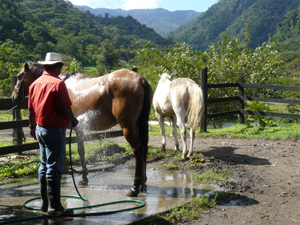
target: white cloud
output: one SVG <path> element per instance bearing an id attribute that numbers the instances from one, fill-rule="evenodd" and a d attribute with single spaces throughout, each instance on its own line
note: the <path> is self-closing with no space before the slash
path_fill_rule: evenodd
<path id="1" fill-rule="evenodd" d="M 122 8 L 126 10 L 133 9 L 141 9 L 154 8 L 158 8 L 159 6 L 159 4 L 158 3 L 162 1 L 160 0 L 122 0 L 123 4 L 123 6 Z"/>
<path id="2" fill-rule="evenodd" d="M 93 7 L 99 7 L 97 8 L 104 7 L 105 7 L 105 0 L 67 0 L 69 1 L 74 5 L 81 5 Z"/>
<path id="3" fill-rule="evenodd" d="M 94 8 L 115 8 L 113 9 L 120 8 L 125 10 L 134 9 L 140 9 L 155 8 L 159 8 L 159 3 L 163 0 L 66 0 L 72 2 L 73 5 L 83 5 L 88 6 Z"/>

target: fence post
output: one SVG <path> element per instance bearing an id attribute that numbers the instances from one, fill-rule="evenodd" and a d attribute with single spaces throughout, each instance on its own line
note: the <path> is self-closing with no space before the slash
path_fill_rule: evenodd
<path id="1" fill-rule="evenodd" d="M 22 126 L 19 128 L 13 128 L 13 134 L 12 132 L 13 140 L 13 144 L 15 145 L 19 145 L 23 143 L 23 140 L 25 137 Z M 19 109 L 13 109 L 12 112 L 13 117 L 13 121 L 23 120 L 22 119 L 21 114 L 21 110 Z M 16 83 L 16 76 L 11 76 L 12 86 L 12 92 Z M 18 155 L 21 155 L 22 153 L 23 152 L 18 152 Z"/>
<path id="2" fill-rule="evenodd" d="M 244 124 L 244 119 L 245 121 L 244 114 L 241 113 L 241 111 L 239 113 L 239 122 L 240 124 Z M 239 102 L 239 110 L 242 110 L 244 109 L 244 99 L 243 101 L 240 97 Z M 244 95 L 244 88 L 239 85 L 239 97 Z M 238 82 L 239 84 L 243 83 L 243 77 L 239 77 Z"/>
<path id="3" fill-rule="evenodd" d="M 201 126 L 200 128 L 201 132 L 207 132 L 207 98 L 208 94 L 207 82 L 207 68 L 204 68 L 201 72 L 201 86 L 203 93 L 204 109 L 204 113 L 201 119 Z"/>

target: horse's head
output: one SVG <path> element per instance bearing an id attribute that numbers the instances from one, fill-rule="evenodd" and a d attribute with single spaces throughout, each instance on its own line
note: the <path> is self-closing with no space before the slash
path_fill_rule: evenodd
<path id="1" fill-rule="evenodd" d="M 160 75 L 159 74 L 160 78 L 159 82 L 172 81 L 172 79 L 174 75 L 169 75 L 166 73 L 164 73 Z"/>
<path id="2" fill-rule="evenodd" d="M 19 103 L 20 102 L 28 95 L 29 91 L 29 86 L 43 73 L 44 69 L 42 65 L 38 64 L 29 63 L 25 63 L 21 70 L 17 76 L 17 81 L 11 97 L 13 102 L 15 103 Z"/>

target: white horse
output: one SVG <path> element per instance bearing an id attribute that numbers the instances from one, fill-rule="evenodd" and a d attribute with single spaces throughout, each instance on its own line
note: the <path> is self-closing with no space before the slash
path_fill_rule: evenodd
<path id="1" fill-rule="evenodd" d="M 169 117 L 172 119 L 173 129 L 172 129 L 175 140 L 175 150 L 179 150 L 179 142 L 178 142 L 176 125 L 177 123 L 181 131 L 181 136 L 183 143 L 183 151 L 182 159 L 186 159 L 190 157 L 193 153 L 193 146 L 195 135 L 195 130 L 198 126 L 200 124 L 201 118 L 204 112 L 204 107 L 203 94 L 202 90 L 193 80 L 186 78 L 178 78 L 172 81 L 173 74 L 172 77 L 164 72 L 160 77 L 160 79 L 153 97 L 153 103 L 155 111 L 156 116 L 160 124 L 161 133 L 162 137 L 162 143 L 161 150 L 165 150 L 166 142 L 165 133 L 164 118 Z M 187 123 L 190 128 L 190 144 L 189 153 L 187 154 L 186 134 L 185 121 L 185 117 L 188 113 Z"/>

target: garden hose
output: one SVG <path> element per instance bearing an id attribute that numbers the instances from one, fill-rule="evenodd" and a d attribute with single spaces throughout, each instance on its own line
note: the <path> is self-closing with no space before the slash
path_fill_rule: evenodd
<path id="1" fill-rule="evenodd" d="M 116 213 L 121 212 L 133 210 L 144 207 L 145 205 L 146 204 L 142 201 L 138 200 L 122 200 L 118 201 L 115 201 L 99 204 L 85 206 L 72 208 L 66 208 L 74 210 L 92 208 L 99 207 L 116 204 L 129 203 L 135 203 L 140 204 L 137 206 L 115 210 L 106 211 L 98 212 L 80 213 L 66 216 L 69 217 L 81 217 L 92 216 L 107 215 Z M 69 147 L 70 160 L 71 172 L 74 186 L 77 192 L 78 196 L 70 195 L 61 195 L 61 197 L 74 198 L 79 198 L 83 200 L 88 202 L 88 198 L 82 197 L 77 188 L 77 187 L 74 176 L 72 163 L 71 146 L 71 136 L 73 128 L 73 125 L 70 130 Z M 19 219 L 0 222 L 0 224 L 8 224 L 27 221 L 31 220 L 42 219 L 61 217 L 64 217 L 61 215 L 44 215 L 40 216 L 30 217 Z M 27 206 L 28 203 L 35 200 L 40 199 L 42 198 L 40 197 L 36 197 L 25 201 L 23 205 L 26 209 L 35 210 L 40 210 L 40 208 L 39 207 L 35 207 Z"/>

